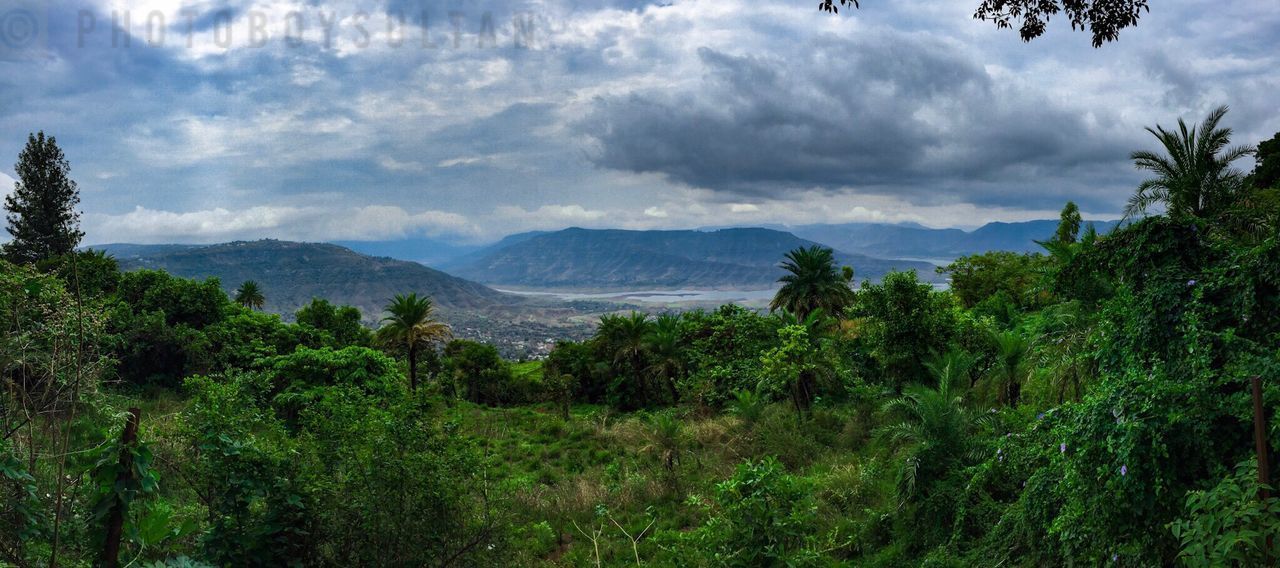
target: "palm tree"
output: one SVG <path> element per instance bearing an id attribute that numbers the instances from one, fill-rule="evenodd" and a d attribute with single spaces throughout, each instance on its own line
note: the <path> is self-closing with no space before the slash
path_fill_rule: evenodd
<path id="1" fill-rule="evenodd" d="M 1010 406 L 1015 406 L 1018 401 L 1023 380 L 1027 374 L 1027 358 L 1030 348 L 1030 342 L 1017 331 L 992 331 L 989 336 L 996 350 L 994 363 L 987 376 L 989 387 L 996 389 L 996 399 Z"/>
<path id="2" fill-rule="evenodd" d="M 428 296 L 419 297 L 415 292 L 407 295 L 396 295 L 385 309 L 389 315 L 382 320 L 382 327 L 377 330 L 377 338 L 385 345 L 403 345 L 407 350 L 410 384 L 411 390 L 417 390 L 417 352 L 422 347 L 428 347 L 435 343 L 447 340 L 453 336 L 447 324 L 434 320 L 433 315 L 433 302 Z"/>
<path id="3" fill-rule="evenodd" d="M 1253 148 L 1246 146 L 1229 147 L 1232 131 L 1228 128 L 1220 128 L 1218 124 L 1228 110 L 1227 106 L 1220 106 L 1212 111 L 1198 127 L 1189 127 L 1179 118 L 1177 130 L 1167 130 L 1160 126 L 1146 128 L 1161 144 L 1167 156 L 1147 151 L 1134 152 L 1131 157 L 1138 169 L 1152 172 L 1156 176 L 1141 183 L 1125 209 L 1126 217 L 1142 214 L 1152 205 L 1162 203 L 1171 217 L 1207 218 L 1230 209 L 1248 194 L 1243 173 L 1230 167 L 1231 162 L 1255 152 Z"/>
<path id="4" fill-rule="evenodd" d="M 960 384 L 969 386 L 970 370 L 976 360 L 973 356 L 959 348 L 952 348 L 951 350 L 936 356 L 930 361 L 923 363 L 939 384 Z"/>
<path id="5" fill-rule="evenodd" d="M 852 270 L 842 271 L 836 267 L 832 249 L 815 245 L 807 248 L 797 248 L 787 253 L 781 267 L 789 273 L 777 280 L 784 285 L 777 292 L 770 305 L 771 310 L 785 309 L 793 313 L 800 319 L 804 319 L 813 311 L 820 308 L 837 318 L 852 301 L 854 293 L 851 287 Z"/>
<path id="6" fill-rule="evenodd" d="M 264 306 L 265 298 L 258 284 L 252 280 L 247 280 L 237 289 L 234 300 L 238 304 L 250 309 L 260 309 Z"/>
<path id="7" fill-rule="evenodd" d="M 916 493 L 917 488 L 940 476 L 965 454 L 968 446 L 968 435 L 974 421 L 971 413 L 964 405 L 960 394 L 962 374 L 949 371 L 937 375 L 939 382 L 936 388 L 915 385 L 907 388 L 902 396 L 889 401 L 881 408 L 884 412 L 898 415 L 901 421 L 883 427 L 878 433 L 886 436 L 891 443 L 912 445 L 899 473 L 898 490 L 900 499 L 904 502 Z"/>
<path id="8" fill-rule="evenodd" d="M 679 403 L 679 395 L 677 387 L 677 378 L 684 374 L 686 363 L 684 346 L 680 333 L 680 317 L 670 314 L 662 314 L 654 321 L 646 338 L 648 345 L 648 351 L 651 355 L 651 363 L 648 370 L 654 377 L 663 381 L 667 387 L 673 403 Z"/>
<path id="9" fill-rule="evenodd" d="M 647 396 L 649 392 L 645 371 L 649 368 L 646 362 L 650 354 L 650 344 L 649 339 L 653 324 L 646 314 L 634 311 L 627 315 L 606 315 L 602 317 L 598 334 L 612 358 L 612 367 L 615 374 L 630 373 L 631 379 L 638 382 L 637 386 Z"/>

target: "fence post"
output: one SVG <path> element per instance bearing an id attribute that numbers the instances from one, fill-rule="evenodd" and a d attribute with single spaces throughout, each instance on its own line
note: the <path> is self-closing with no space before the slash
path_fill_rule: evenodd
<path id="1" fill-rule="evenodd" d="M 1264 502 L 1270 498 L 1270 477 L 1267 433 L 1260 376 L 1255 375 L 1251 379 L 1251 384 L 1254 418 L 1254 434 L 1258 468 L 1258 482 L 1264 486 L 1260 491 L 1260 497 Z M 1272 535 L 1266 535 L 1264 558 L 1269 564 L 1273 540 Z"/>
<path id="2" fill-rule="evenodd" d="M 102 555 L 101 566 L 108 568 L 119 568 L 119 552 L 123 530 L 126 504 L 121 500 L 117 499 L 109 511 L 107 522 L 107 531 Z M 128 418 L 121 439 L 121 452 L 119 460 L 120 467 L 117 476 L 116 487 L 127 486 L 132 476 L 132 449 L 136 444 L 141 410 L 137 408 L 130 408 Z"/>

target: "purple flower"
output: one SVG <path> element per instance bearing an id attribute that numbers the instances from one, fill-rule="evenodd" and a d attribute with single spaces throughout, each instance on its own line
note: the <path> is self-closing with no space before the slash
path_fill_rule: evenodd
<path id="1" fill-rule="evenodd" d="M 1127 475 L 1127 465 L 1123 465 L 1120 469 L 1120 473 L 1123 477 Z"/>
<path id="2" fill-rule="evenodd" d="M 1191 279 L 1187 281 L 1187 286 L 1195 286 L 1197 282 L 1195 279 Z"/>
<path id="3" fill-rule="evenodd" d="M 1065 443 L 1061 443 L 1060 446 L 1060 453 L 1065 453 L 1066 449 L 1066 445 Z"/>
<path id="4" fill-rule="evenodd" d="M 1112 559 L 1113 562 L 1118 562 L 1118 554 L 1113 554 Z"/>
<path id="5" fill-rule="evenodd" d="M 1037 420 L 1043 420 L 1043 419 L 1045 416 L 1046 415 L 1042 412 L 1037 414 Z"/>

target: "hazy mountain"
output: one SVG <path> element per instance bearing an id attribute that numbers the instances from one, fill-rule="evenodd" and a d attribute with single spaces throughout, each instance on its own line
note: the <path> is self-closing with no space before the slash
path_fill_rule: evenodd
<path id="1" fill-rule="evenodd" d="M 458 244 L 439 239 L 419 238 L 407 238 L 409 239 L 370 241 L 333 241 L 332 244 L 345 247 L 359 253 L 372 256 L 387 257 L 415 262 L 429 266 L 436 266 L 480 249 L 481 245 Z"/>
<path id="2" fill-rule="evenodd" d="M 1018 223 L 993 222 L 969 232 L 958 229 L 932 229 L 917 225 L 901 224 L 897 225 L 862 223 L 796 226 L 790 229 L 796 236 L 821 242 L 840 250 L 889 258 L 922 258 L 943 260 L 995 250 L 1029 252 L 1043 250 L 1033 241 L 1049 239 L 1056 230 L 1058 220 L 1038 220 Z M 1117 225 L 1118 221 L 1091 221 L 1100 233 L 1106 233 Z"/>
<path id="3" fill-rule="evenodd" d="M 449 323 L 457 337 L 494 343 L 507 358 L 544 355 L 557 338 L 585 338 L 592 328 L 578 317 L 585 313 L 613 308 L 589 303 L 568 304 L 552 299 L 523 297 L 499 292 L 479 284 L 413 262 L 364 255 L 338 245 L 267 240 L 209 245 L 142 245 L 118 244 L 88 246 L 115 256 L 123 270 L 145 268 L 162 269 L 174 275 L 190 278 L 218 277 L 223 288 L 231 293 L 245 280 L 256 280 L 262 288 L 266 300 L 265 309 L 291 320 L 293 312 L 316 296 L 360 309 L 367 324 L 376 325 L 388 300 L 396 294 L 415 292 L 431 296 L 438 306 L 440 319 Z"/>
<path id="4" fill-rule="evenodd" d="M 524 300 L 413 262 L 364 255 L 336 245 L 263 240 L 210 245 L 102 245 L 90 247 L 115 256 L 124 270 L 143 268 L 161 269 L 178 276 L 192 278 L 218 277 L 225 290 L 232 291 L 246 280 L 255 280 L 262 287 L 268 311 L 290 314 L 316 296 L 359 308 L 372 320 L 392 296 L 399 293 L 417 292 L 430 295 L 441 308 L 477 310 Z"/>
<path id="5" fill-rule="evenodd" d="M 760 228 L 727 229 L 715 231 L 655 231 L 593 230 L 573 228 L 555 232 L 518 236 L 444 265 L 445 269 L 462 277 L 494 285 L 519 287 L 561 289 L 723 288 L 771 287 L 783 272 L 778 266 L 785 253 L 793 249 L 817 244 L 786 232 Z M 936 279 L 931 265 L 922 262 L 887 260 L 854 253 L 838 252 L 839 263 L 853 266 L 858 277 L 874 279 L 893 269 L 917 269 L 925 279 Z"/>

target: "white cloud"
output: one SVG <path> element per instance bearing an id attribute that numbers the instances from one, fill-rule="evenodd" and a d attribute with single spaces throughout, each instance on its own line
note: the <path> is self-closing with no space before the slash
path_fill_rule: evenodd
<path id="1" fill-rule="evenodd" d="M 419 172 L 425 168 L 421 163 L 414 161 L 406 161 L 402 162 L 390 157 L 384 157 L 379 160 L 379 165 L 383 168 L 389 171 L 400 172 Z"/>
<path id="2" fill-rule="evenodd" d="M 138 205 L 132 212 L 118 215 L 88 214 L 84 220 L 88 242 L 97 244 L 115 242 L 146 243 L 183 242 L 208 243 L 240 239 L 273 238 L 310 241 L 395 239 L 417 234 L 434 236 L 444 234 L 466 237 L 474 236 L 477 229 L 462 215 L 440 211 L 425 211 L 411 213 L 399 207 L 375 205 L 355 208 L 260 206 L 236 210 L 221 208 L 181 212 L 149 209 Z"/>

